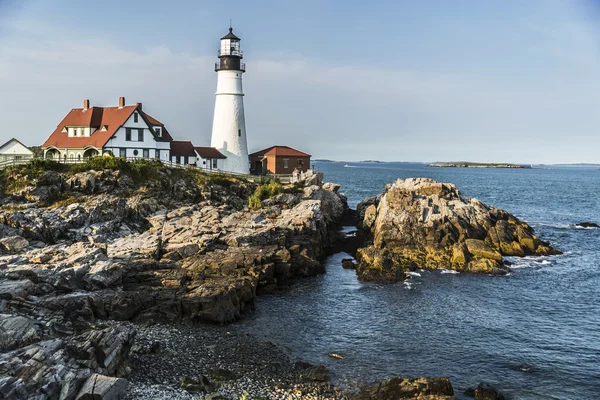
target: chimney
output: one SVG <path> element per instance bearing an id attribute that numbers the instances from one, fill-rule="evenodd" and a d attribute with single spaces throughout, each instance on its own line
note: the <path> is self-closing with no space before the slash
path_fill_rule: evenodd
<path id="1" fill-rule="evenodd" d="M 137 107 L 138 107 L 139 111 L 142 111 L 142 104 L 143 103 L 140 102 L 136 103 Z"/>
<path id="2" fill-rule="evenodd" d="M 122 109 L 125 105 L 125 98 L 123 97 L 119 97 L 119 109 Z"/>
<path id="3" fill-rule="evenodd" d="M 84 111 L 90 108 L 90 103 L 89 99 L 84 99 L 83 104 L 83 109 Z"/>

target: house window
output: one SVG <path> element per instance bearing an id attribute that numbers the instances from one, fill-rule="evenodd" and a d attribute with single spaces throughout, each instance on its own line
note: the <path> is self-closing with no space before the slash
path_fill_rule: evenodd
<path id="1" fill-rule="evenodd" d="M 288 168 L 289 166 L 289 159 L 283 159 L 283 162 L 284 168 Z"/>
<path id="2" fill-rule="evenodd" d="M 131 128 L 126 128 L 126 138 L 125 140 L 127 141 L 131 141 Z"/>
<path id="3" fill-rule="evenodd" d="M 138 123 L 138 113 L 136 113 L 138 112 L 134 113 L 134 123 Z"/>
<path id="4" fill-rule="evenodd" d="M 180 156 L 176 156 L 176 163 L 179 164 L 180 164 L 181 161 Z"/>
<path id="5" fill-rule="evenodd" d="M 212 168 L 215 168 L 216 170 L 217 166 L 217 161 L 218 161 L 217 159 L 213 159 L 212 162 Z"/>
<path id="6" fill-rule="evenodd" d="M 133 155 L 136 156 L 138 156 L 139 153 L 137 149 L 133 151 Z"/>
<path id="7" fill-rule="evenodd" d="M 155 157 L 156 159 L 160 159 L 160 150 L 156 149 L 155 152 Z"/>
<path id="8" fill-rule="evenodd" d="M 143 140 L 144 142 L 143 130 L 144 129 L 138 129 L 138 141 L 142 142 Z"/>
<path id="9" fill-rule="evenodd" d="M 184 156 L 184 164 L 186 164 L 187 165 L 189 160 L 188 157 L 189 156 Z"/>
<path id="10" fill-rule="evenodd" d="M 160 138 L 161 134 L 161 129 L 162 128 L 159 127 L 155 128 L 156 135 L 157 134 Z"/>
<path id="11" fill-rule="evenodd" d="M 298 159 L 297 162 L 298 167 L 302 167 L 303 165 L 303 161 L 302 159 Z"/>
<path id="12" fill-rule="evenodd" d="M 241 129 L 238 129 L 238 136 L 241 137 Z"/>
<path id="13" fill-rule="evenodd" d="M 119 157 L 127 158 L 126 157 L 126 149 L 124 148 L 120 148 L 119 151 Z"/>
<path id="14" fill-rule="evenodd" d="M 149 158 L 149 149 L 143 149 L 143 157 L 147 159 Z"/>

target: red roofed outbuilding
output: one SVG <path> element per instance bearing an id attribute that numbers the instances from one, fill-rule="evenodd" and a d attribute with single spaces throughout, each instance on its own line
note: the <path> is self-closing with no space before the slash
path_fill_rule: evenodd
<path id="1" fill-rule="evenodd" d="M 306 172 L 310 167 L 310 161 L 311 155 L 287 146 L 272 146 L 249 155 L 251 167 L 251 173 L 259 175 L 262 174 L 291 174 L 296 170 L 300 172 Z"/>

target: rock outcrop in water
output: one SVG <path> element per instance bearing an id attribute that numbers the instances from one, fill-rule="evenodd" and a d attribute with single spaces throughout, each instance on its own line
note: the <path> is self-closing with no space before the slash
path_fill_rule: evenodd
<path id="1" fill-rule="evenodd" d="M 222 323 L 233 321 L 252 305 L 258 289 L 286 283 L 290 279 L 323 273 L 321 261 L 330 242 L 331 230 L 347 209 L 345 197 L 326 186 L 288 186 L 263 201 L 259 210 L 250 210 L 246 204 L 256 185 L 242 180 L 166 168 L 160 164 L 141 163 L 117 169 L 80 172 L 37 170 L 28 166 L 7 171 L 2 175 L 0 224 L 0 397 L 8 399 L 33 398 L 103 398 L 94 389 L 110 393 L 123 393 L 124 381 L 107 377 L 127 374 L 128 353 L 135 336 L 135 328 L 130 324 L 118 321 L 198 320 Z"/>
<path id="2" fill-rule="evenodd" d="M 359 225 L 370 238 L 370 245 L 357 250 L 357 273 L 360 279 L 376 281 L 400 281 L 405 279 L 405 272 L 419 268 L 426 269 L 445 268 L 463 272 L 503 274 L 510 270 L 503 262 L 503 256 L 552 255 L 561 253 L 546 242 L 540 240 L 529 225 L 503 210 L 488 206 L 476 199 L 463 197 L 455 185 L 448 183 L 441 183 L 425 178 L 398 180 L 377 197 L 368 199 L 358 205 Z"/>

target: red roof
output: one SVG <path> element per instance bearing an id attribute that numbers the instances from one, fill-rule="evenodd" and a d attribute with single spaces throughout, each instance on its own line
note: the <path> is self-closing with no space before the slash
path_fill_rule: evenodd
<path id="1" fill-rule="evenodd" d="M 190 156 L 195 157 L 196 155 L 193 145 L 191 141 L 171 141 L 170 146 L 171 144 L 171 156 Z"/>
<path id="2" fill-rule="evenodd" d="M 144 114 L 146 117 L 149 123 L 154 126 L 161 126 L 161 139 L 164 141 L 171 141 L 174 139 L 173 138 L 168 131 L 163 123 L 148 114 L 144 112 Z"/>
<path id="3" fill-rule="evenodd" d="M 287 146 L 272 146 L 263 150 L 250 154 L 250 156 L 264 156 L 268 155 L 283 156 L 307 157 L 311 157 L 311 155 L 297 150 Z"/>
<path id="4" fill-rule="evenodd" d="M 197 154 L 201 157 L 205 159 L 225 159 L 228 158 L 221 153 L 215 148 L 213 147 L 194 147 L 195 150 Z"/>
<path id="5" fill-rule="evenodd" d="M 134 111 L 138 108 L 138 104 L 134 106 L 114 107 L 92 107 L 85 110 L 81 108 L 72 109 L 60 123 L 54 131 L 41 147 L 44 148 L 52 146 L 59 148 L 83 148 L 87 146 L 92 146 L 98 148 L 102 148 L 117 131 L 129 118 Z M 67 132 L 62 132 L 63 128 L 72 126 L 77 127 L 86 127 L 97 128 L 90 137 L 69 137 Z M 148 115 L 140 110 L 140 114 L 144 116 L 151 125 L 160 125 L 162 128 L 162 136 L 157 140 L 168 141 L 172 141 L 172 137 L 161 122 Z M 102 126 L 106 126 L 106 131 L 99 130 Z"/>

